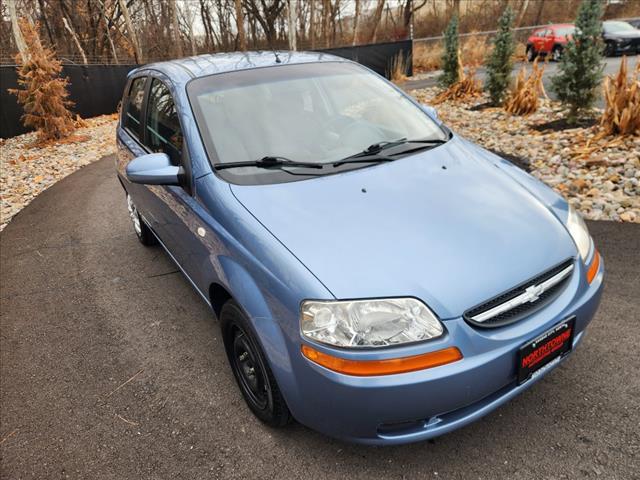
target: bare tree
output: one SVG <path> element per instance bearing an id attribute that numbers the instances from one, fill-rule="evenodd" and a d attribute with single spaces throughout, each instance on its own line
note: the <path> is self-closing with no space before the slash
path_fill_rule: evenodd
<path id="1" fill-rule="evenodd" d="M 377 33 L 384 9 L 385 4 L 385 0 L 378 0 L 378 2 L 375 10 L 373 19 L 372 30 L 370 34 L 369 41 L 368 43 L 376 43 Z"/>
<path id="2" fill-rule="evenodd" d="M 236 27 L 238 32 L 238 47 L 240 51 L 246 51 L 247 47 L 244 24 L 244 14 L 242 6 L 241 0 L 235 0 Z"/>
<path id="3" fill-rule="evenodd" d="M 534 21 L 535 25 L 540 25 L 542 21 L 542 16 L 545 5 L 545 0 L 539 0 L 539 4 L 535 22 Z"/>
<path id="4" fill-rule="evenodd" d="M 288 0 L 287 6 L 288 10 L 288 31 L 289 49 L 295 51 L 297 50 L 297 33 L 296 29 L 297 23 L 297 11 L 298 5 L 297 0 Z"/>
<path id="5" fill-rule="evenodd" d="M 520 27 L 521 25 L 527 10 L 529 4 L 529 0 L 524 0 L 522 5 L 515 25 L 516 27 Z"/>
<path id="6" fill-rule="evenodd" d="M 117 52 L 111 35 L 109 23 L 109 19 L 106 13 L 105 4 L 102 0 L 98 0 L 99 4 L 100 4 L 101 12 L 105 22 L 105 30 L 106 34 L 111 50 L 114 62 L 117 64 L 119 63 L 118 58 Z"/>
<path id="7" fill-rule="evenodd" d="M 24 62 L 28 58 L 27 46 L 24 39 L 18 22 L 18 18 L 16 12 L 15 0 L 6 0 L 8 8 L 11 21 L 12 32 L 14 37 L 15 42 L 19 52 Z"/>
<path id="8" fill-rule="evenodd" d="M 197 45 L 193 28 L 195 19 L 195 15 L 192 9 L 192 2 L 185 2 L 183 5 L 183 17 L 188 33 L 189 41 L 191 49 L 191 55 L 197 55 Z"/>
<path id="9" fill-rule="evenodd" d="M 174 0 L 169 0 L 168 3 L 169 13 L 171 21 L 171 27 L 174 47 L 175 49 L 175 56 L 179 58 L 183 56 L 182 44 L 180 36 L 180 30 L 179 26 L 177 6 Z"/>
<path id="10" fill-rule="evenodd" d="M 244 5 L 249 15 L 254 17 L 262 28 L 266 37 L 267 44 L 272 48 L 274 47 L 274 42 L 277 38 L 277 32 L 276 23 L 286 4 L 281 0 L 244 0 Z"/>
<path id="11" fill-rule="evenodd" d="M 130 37 L 130 41 L 134 49 L 135 59 L 137 63 L 143 63 L 143 58 L 141 50 L 139 41 L 135 30 L 134 30 L 129 11 L 127 6 L 125 0 L 118 0 L 120 8 L 124 17 L 127 30 Z"/>
<path id="12" fill-rule="evenodd" d="M 315 0 L 311 2 L 310 9 L 309 35 L 310 39 L 311 46 L 311 50 L 315 48 L 315 6 L 316 2 Z"/>
<path id="13" fill-rule="evenodd" d="M 63 15 L 62 20 L 66 29 L 68 30 L 72 37 L 77 47 L 85 65 L 88 64 L 86 55 L 82 46 L 75 31 L 70 24 L 65 16 Z"/>
<path id="14" fill-rule="evenodd" d="M 355 0 L 355 11 L 353 21 L 353 32 L 352 45 L 356 46 L 357 42 L 359 22 L 361 14 L 361 0 Z"/>
<path id="15" fill-rule="evenodd" d="M 414 13 L 426 5 L 427 0 L 423 0 L 420 2 L 416 2 L 413 0 L 405 0 L 402 10 L 403 20 L 403 24 L 405 31 L 411 31 L 412 21 Z"/>

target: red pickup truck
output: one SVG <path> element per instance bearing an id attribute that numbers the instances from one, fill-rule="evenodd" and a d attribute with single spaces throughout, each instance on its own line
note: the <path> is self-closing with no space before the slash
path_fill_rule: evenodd
<path id="1" fill-rule="evenodd" d="M 526 50 L 528 60 L 532 61 L 539 55 L 543 56 L 550 55 L 553 61 L 558 61 L 562 54 L 564 47 L 575 30 L 575 26 L 571 24 L 552 24 L 534 31 L 532 35 L 528 38 Z"/>

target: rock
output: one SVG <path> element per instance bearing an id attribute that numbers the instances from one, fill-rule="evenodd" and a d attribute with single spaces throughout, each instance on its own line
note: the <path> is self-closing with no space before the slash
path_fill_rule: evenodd
<path id="1" fill-rule="evenodd" d="M 637 218 L 636 214 L 632 211 L 628 211 L 628 212 L 621 213 L 619 216 L 622 221 L 629 222 L 635 222 Z"/>
<path id="2" fill-rule="evenodd" d="M 577 178 L 571 182 L 574 188 L 575 187 L 577 190 L 581 190 L 587 187 L 587 183 L 584 179 L 580 178 Z"/>

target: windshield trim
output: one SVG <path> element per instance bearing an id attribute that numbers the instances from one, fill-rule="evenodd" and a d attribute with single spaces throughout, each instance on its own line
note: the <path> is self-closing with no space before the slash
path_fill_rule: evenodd
<path id="1" fill-rule="evenodd" d="M 235 180 L 242 177 L 233 174 L 225 169 L 219 169 L 215 166 L 221 163 L 218 158 L 213 141 L 208 134 L 202 134 L 207 125 L 200 125 L 201 116 L 197 114 L 198 110 L 192 84 L 206 78 L 228 74 L 278 68 L 297 67 L 308 65 L 339 64 L 346 64 L 358 68 L 383 80 L 390 86 L 402 95 L 440 130 L 445 140 L 443 144 L 449 142 L 453 137 L 453 132 L 442 123 L 434 119 L 426 113 L 418 101 L 391 82 L 365 66 L 347 59 L 335 59 L 277 65 L 267 65 L 213 73 L 190 79 L 185 85 L 188 102 L 205 155 L 214 175 L 227 183 L 235 185 L 266 185 L 315 179 L 321 177 L 367 168 L 379 165 L 376 161 L 369 164 L 347 164 L 333 168 L 329 171 L 320 173 L 316 171 L 307 173 L 295 170 L 291 172 L 283 170 L 274 170 L 273 174 L 279 172 L 284 175 L 268 175 L 266 172 L 260 176 L 265 180 L 245 182 Z M 417 151 L 398 156 L 398 160 L 420 153 Z"/>

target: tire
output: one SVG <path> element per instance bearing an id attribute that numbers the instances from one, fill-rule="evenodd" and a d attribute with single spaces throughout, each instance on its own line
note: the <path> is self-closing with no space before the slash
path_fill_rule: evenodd
<path id="1" fill-rule="evenodd" d="M 228 300 L 221 309 L 220 319 L 226 352 L 232 371 L 247 405 L 257 418 L 270 427 L 283 427 L 291 421 L 291 415 L 260 345 L 254 335 L 247 318 L 237 303 L 233 300 Z"/>
<path id="2" fill-rule="evenodd" d="M 605 45 L 604 52 L 604 56 L 606 57 L 610 57 L 615 56 L 615 47 L 612 42 L 607 42 Z"/>
<path id="3" fill-rule="evenodd" d="M 526 51 L 526 57 L 528 62 L 533 62 L 537 56 L 537 55 L 533 46 L 527 46 Z"/>
<path id="4" fill-rule="evenodd" d="M 560 62 L 563 53 L 563 49 L 560 45 L 555 45 L 551 53 L 552 60 L 556 62 Z"/>
<path id="5" fill-rule="evenodd" d="M 157 244 L 157 239 L 150 229 L 142 219 L 130 195 L 127 192 L 127 206 L 134 230 L 139 241 L 146 246 L 152 246 Z"/>

